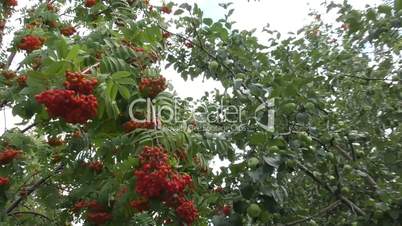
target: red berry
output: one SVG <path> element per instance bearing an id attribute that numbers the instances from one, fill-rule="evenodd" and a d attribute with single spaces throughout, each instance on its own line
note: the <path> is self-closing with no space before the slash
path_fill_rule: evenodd
<path id="1" fill-rule="evenodd" d="M 88 8 L 95 6 L 93 5 L 96 5 L 97 1 L 95 0 L 85 0 L 85 7 L 89 7 Z"/>
<path id="2" fill-rule="evenodd" d="M 3 71 L 2 73 L 3 77 L 7 80 L 14 79 L 12 78 L 16 77 L 16 73 L 13 71 Z"/>
<path id="3" fill-rule="evenodd" d="M 0 186 L 5 186 L 9 184 L 9 178 L 7 177 L 0 177 Z"/>
<path id="4" fill-rule="evenodd" d="M 166 39 L 170 37 L 171 37 L 172 33 L 168 32 L 163 32 L 162 35 L 163 38 Z"/>
<path id="5" fill-rule="evenodd" d="M 53 147 L 60 146 L 64 144 L 64 142 L 61 138 L 57 137 L 53 137 L 48 139 L 48 144 Z"/>
<path id="6" fill-rule="evenodd" d="M 97 173 L 101 173 L 103 169 L 103 163 L 100 161 L 93 161 L 89 163 L 88 164 L 88 168 L 92 170 Z"/>
<path id="7" fill-rule="evenodd" d="M 172 12 L 172 9 L 169 7 L 165 5 L 161 7 L 161 11 L 164 13 L 169 14 Z"/>
<path id="8" fill-rule="evenodd" d="M 69 37 L 73 35 L 76 31 L 76 29 L 72 26 L 71 25 L 63 27 L 60 31 L 62 35 L 63 34 L 65 36 Z"/>
<path id="9" fill-rule="evenodd" d="M 188 48 L 193 48 L 193 42 L 189 41 L 187 41 L 183 44 Z"/>
<path id="10" fill-rule="evenodd" d="M 227 216 L 231 214 L 231 206 L 229 205 L 224 205 L 223 209 L 223 213 L 226 217 Z"/>
<path id="11" fill-rule="evenodd" d="M 5 2 L 7 6 L 12 7 L 19 5 L 18 4 L 17 0 L 6 0 Z"/>
<path id="12" fill-rule="evenodd" d="M 20 87 L 23 87 L 27 86 L 27 76 L 25 75 L 21 75 L 17 78 L 17 82 Z"/>
<path id="13" fill-rule="evenodd" d="M 4 165 L 9 163 L 14 159 L 20 157 L 20 155 L 23 153 L 19 150 L 17 150 L 10 148 L 6 148 L 4 151 L 0 152 L 0 165 Z"/>

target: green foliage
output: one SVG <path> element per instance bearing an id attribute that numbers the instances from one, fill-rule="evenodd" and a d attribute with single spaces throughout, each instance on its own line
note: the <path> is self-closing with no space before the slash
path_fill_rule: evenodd
<path id="1" fill-rule="evenodd" d="M 402 202 L 401 105 L 401 1 L 357 10 L 346 2 L 342 4 L 327 3 L 327 10 L 337 15 L 336 21 L 322 21 L 321 16 L 311 13 L 315 20 L 287 38 L 265 26 L 263 31 L 269 37 L 265 43 L 256 38 L 255 31 L 234 30 L 230 15 L 234 13 L 231 3 L 219 4 L 226 12 L 224 19 L 216 21 L 205 17 L 197 4 L 165 5 L 173 8 L 173 20 L 166 20 L 160 6 L 151 7 L 144 1 L 99 1 L 92 7 L 85 7 L 82 2 L 57 0 L 52 5 L 60 10 L 51 9 L 46 3 L 36 2 L 33 8 L 24 11 L 24 27 L 15 32 L 12 44 L 0 58 L 4 66 L 0 78 L 0 107 L 9 106 L 15 116 L 23 118 L 19 127 L 30 126 L 25 129 L 11 128 L 0 136 L 0 153 L 8 148 L 21 149 L 21 156 L 6 164 L 0 164 L 0 177 L 10 177 L 10 183 L 0 188 L 1 225 L 70 225 L 75 220 L 91 226 L 86 213 L 73 211 L 75 204 L 83 200 L 95 200 L 114 216 L 104 225 L 164 225 L 168 219 L 175 225 L 182 225 L 183 221 L 167 204 L 158 200 L 149 200 L 150 209 L 141 213 L 130 206 L 130 202 L 140 197 L 135 190 L 136 178 L 133 173 L 141 164 L 139 156 L 144 146 L 161 146 L 167 151 L 172 169 L 190 174 L 193 181 L 186 198 L 194 200 L 199 216 L 194 225 L 310 225 L 381 225 L 398 226 L 402 220 Z M 216 91 L 194 102 L 163 92 L 151 99 L 155 108 L 166 107 L 174 108 L 177 121 L 163 122 L 150 129 L 125 130 L 123 125 L 130 120 L 130 110 L 146 119 L 157 120 L 145 103 L 129 110 L 130 102 L 145 97 L 141 90 L 141 79 L 157 77 L 161 74 L 160 65 L 164 61 L 185 79 L 203 77 L 221 82 L 225 89 L 223 93 Z M 94 93 L 98 101 L 97 116 L 83 125 L 67 123 L 62 118 L 53 118 L 34 97 L 45 90 L 64 89 L 65 71 L 84 72 L 86 77 L 98 80 Z M 30 52 L 23 52 L 24 59 L 16 64 L 17 78 L 8 78 L 2 74 L 9 69 L 8 58 L 12 61 L 20 43 L 28 34 L 44 37 L 44 47 Z M 223 118 L 224 111 L 212 112 L 220 104 L 240 107 L 239 115 Z M 69 23 L 80 29 L 79 35 L 63 36 L 59 30 Z M 212 173 L 211 163 L 218 158 L 229 164 Z M 275 110 L 275 125 L 273 131 L 264 126 L 270 121 L 269 110 Z M 98 161 L 103 165 L 99 171 L 89 169 L 89 164 Z M 1 4 L 1 18 L 6 18 L 8 8 Z M 222 213 L 222 207 L 229 205 L 233 210 L 228 214 Z M 175 27 L 178 33 L 166 36 Z M 24 74 L 27 79 L 25 84 L 19 80 Z M 170 116 L 162 112 L 161 118 Z"/>

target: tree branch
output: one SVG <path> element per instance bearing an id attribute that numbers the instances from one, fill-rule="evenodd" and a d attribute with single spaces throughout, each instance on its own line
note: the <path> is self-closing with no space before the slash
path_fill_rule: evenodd
<path id="1" fill-rule="evenodd" d="M 55 167 L 54 173 L 42 178 L 26 190 L 26 194 L 23 196 L 19 196 L 6 210 L 6 214 L 10 214 L 14 209 L 18 207 L 18 206 L 26 197 L 30 195 L 35 191 L 43 184 L 48 180 L 55 174 L 62 170 L 64 166 L 65 165 L 61 164 L 56 168 Z"/>
<path id="2" fill-rule="evenodd" d="M 313 172 L 312 172 L 306 167 L 303 164 L 299 163 L 298 162 L 298 167 L 314 180 L 316 183 L 323 187 L 339 200 L 343 202 L 346 205 L 353 211 L 355 211 L 361 215 L 363 216 L 367 215 L 364 211 L 353 202 L 344 196 L 342 195 L 337 194 L 335 191 L 333 191 L 329 185 L 323 182 L 318 178 L 315 176 Z"/>
<path id="3" fill-rule="evenodd" d="M 22 130 L 21 129 L 21 133 L 25 133 L 26 132 L 32 128 L 36 126 L 36 123 L 34 123 L 30 125 Z"/>
<path id="4" fill-rule="evenodd" d="M 302 219 L 296 220 L 285 224 L 285 226 L 291 226 L 300 224 L 310 220 L 323 214 L 325 214 L 338 207 L 341 203 L 341 201 L 339 200 L 337 200 L 326 207 L 320 210 L 316 213 L 310 216 L 306 217 Z"/>
<path id="5" fill-rule="evenodd" d="M 51 222 L 52 220 L 48 217 L 40 213 L 35 212 L 31 211 L 17 211 L 7 214 L 11 216 L 22 214 L 26 214 L 33 215 L 40 217 L 44 219 L 46 219 L 46 220 Z"/>

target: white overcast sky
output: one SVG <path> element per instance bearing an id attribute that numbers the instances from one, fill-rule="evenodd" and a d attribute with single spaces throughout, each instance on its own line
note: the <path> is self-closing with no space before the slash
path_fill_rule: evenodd
<path id="1" fill-rule="evenodd" d="M 320 5 L 324 0 L 262 0 L 258 1 L 250 0 L 250 3 L 246 0 L 233 0 L 234 4 L 231 6 L 236 10 L 232 16 L 232 20 L 237 21 L 236 28 L 250 30 L 257 27 L 257 35 L 263 26 L 269 23 L 271 29 L 276 30 L 284 34 L 291 32 L 295 32 L 309 21 L 308 13 L 310 9 L 323 9 Z M 186 97 L 200 98 L 206 91 L 211 91 L 216 88 L 220 88 L 219 84 L 213 81 L 204 81 L 203 83 L 201 78 L 194 81 L 183 81 L 178 74 L 171 70 L 164 71 L 164 76 L 170 80 L 179 96 Z M 218 5 L 218 3 L 229 1 L 211 0 L 173 0 L 176 4 L 187 3 L 192 4 L 196 2 L 204 12 L 204 17 L 209 17 L 214 19 L 218 19 L 222 17 L 224 12 Z M 13 118 L 9 110 L 6 111 L 6 120 L 2 111 L 0 115 L 0 135 L 4 130 L 6 121 L 9 129 L 18 119 Z M 365 4 L 373 5 L 382 2 L 381 0 L 349 0 L 356 8 L 364 8 Z M 32 1 L 26 0 L 18 0 L 19 8 L 32 4 Z M 160 5 L 162 1 L 158 0 L 151 0 L 151 4 Z M 11 38 L 10 36 L 5 38 L 8 42 Z M 333 0 L 336 2 L 341 2 L 344 0 Z M 16 17 L 11 20 L 15 21 Z"/>

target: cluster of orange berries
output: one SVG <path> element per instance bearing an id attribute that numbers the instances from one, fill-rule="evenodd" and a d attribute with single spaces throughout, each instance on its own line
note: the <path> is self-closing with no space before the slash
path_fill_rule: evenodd
<path id="1" fill-rule="evenodd" d="M 66 75 L 66 80 L 64 83 L 65 88 L 69 90 L 73 90 L 80 94 L 88 95 L 93 93 L 94 89 L 98 82 L 96 79 L 90 79 L 88 78 L 84 75 L 79 72 L 71 72 L 67 71 L 65 75 Z"/>
<path id="2" fill-rule="evenodd" d="M 97 225 L 101 225 L 104 224 L 109 221 L 113 218 L 112 214 L 108 212 L 104 206 L 100 204 L 95 200 L 90 200 L 86 201 L 84 200 L 80 200 L 74 204 L 74 206 L 72 210 L 73 212 L 77 213 L 84 209 L 87 213 L 86 214 L 86 219 L 89 223 Z"/>
<path id="3" fill-rule="evenodd" d="M 160 93 L 166 89 L 167 87 L 166 80 L 163 76 L 160 76 L 156 77 L 145 77 L 141 78 L 141 80 L 139 84 L 139 89 L 142 94 L 147 97 L 154 98 Z"/>
<path id="4" fill-rule="evenodd" d="M 17 47 L 20 49 L 25 50 L 29 53 L 35 50 L 42 48 L 43 44 L 45 43 L 45 39 L 42 37 L 41 37 L 34 35 L 28 35 L 24 37 L 23 37 Z"/>
<path id="5" fill-rule="evenodd" d="M 164 13 L 169 14 L 173 11 L 172 10 L 169 6 L 165 5 L 161 7 L 161 11 Z"/>
<path id="6" fill-rule="evenodd" d="M 16 77 L 16 73 L 13 71 L 3 71 L 2 73 L 3 77 L 7 80 L 14 79 L 12 78 Z"/>
<path id="7" fill-rule="evenodd" d="M 50 138 L 49 138 L 47 143 L 49 143 L 47 144 L 53 147 L 55 147 L 63 145 L 65 143 L 61 138 L 57 137 L 52 137 Z"/>
<path id="8" fill-rule="evenodd" d="M 67 90 L 58 89 L 45 91 L 35 96 L 38 103 L 44 104 L 50 117 L 54 118 L 59 117 L 64 119 L 64 121 L 71 123 L 77 123 L 84 124 L 90 119 L 96 117 L 98 104 L 97 99 L 93 94 L 93 90 L 97 83 L 97 79 L 88 79 L 80 73 L 66 72 L 66 80 L 64 84 Z"/>
<path id="9" fill-rule="evenodd" d="M 14 7 L 18 5 L 18 4 L 17 0 L 6 0 L 5 2 L 6 6 L 10 7 Z"/>
<path id="10" fill-rule="evenodd" d="M 149 209 L 149 200 L 159 200 L 166 206 L 174 209 L 179 219 L 180 219 L 188 225 L 192 225 L 194 221 L 198 218 L 198 211 L 193 201 L 186 198 L 186 193 L 191 191 L 192 179 L 190 175 L 177 172 L 169 163 L 168 153 L 162 147 L 149 147 L 145 146 L 140 156 L 140 161 L 141 167 L 134 172 L 136 179 L 135 191 L 142 196 L 130 203 L 133 208 L 140 212 Z"/>
<path id="11" fill-rule="evenodd" d="M 0 153 L 0 165 L 5 165 L 10 163 L 15 159 L 21 156 L 22 152 L 19 150 L 18 150 L 11 148 L 7 148 L 1 152 Z M 9 184 L 10 180 L 8 177 L 6 177 L 0 176 L 0 188 Z"/>
<path id="12" fill-rule="evenodd" d="M 129 133 L 137 129 L 153 129 L 159 126 L 160 124 L 160 122 L 158 121 L 142 121 L 144 122 L 132 120 L 123 124 L 123 128 L 126 133 Z"/>
<path id="13" fill-rule="evenodd" d="M 19 150 L 18 150 L 10 148 L 6 148 L 4 151 L 0 152 L 0 165 L 5 165 L 9 163 L 13 160 L 19 157 L 23 153 Z"/>
<path id="14" fill-rule="evenodd" d="M 69 25 L 67 26 L 66 26 L 60 29 L 61 34 L 63 34 L 65 36 L 69 37 L 73 35 L 76 31 L 76 30 L 73 26 Z"/>
<path id="15" fill-rule="evenodd" d="M 85 0 L 85 5 L 84 3 L 85 7 L 86 7 L 90 8 L 94 6 L 95 4 L 96 6 L 97 0 Z"/>
<path id="16" fill-rule="evenodd" d="M 103 163 L 100 161 L 92 161 L 88 163 L 85 163 L 85 166 L 88 167 L 88 168 L 96 173 L 101 173 L 103 169 Z"/>

